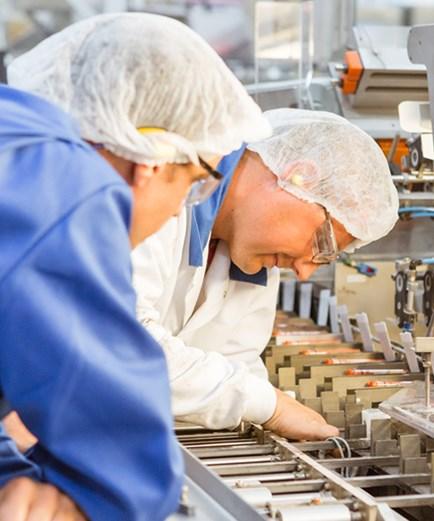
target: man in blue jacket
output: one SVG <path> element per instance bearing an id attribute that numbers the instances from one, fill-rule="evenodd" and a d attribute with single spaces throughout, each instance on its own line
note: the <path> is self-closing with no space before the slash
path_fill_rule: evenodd
<path id="1" fill-rule="evenodd" d="M 197 154 L 213 157 L 237 148 L 242 140 L 267 134 L 269 128 L 259 110 L 212 50 L 186 27 L 170 19 L 144 14 L 120 14 L 92 18 L 43 42 L 42 46 L 57 45 L 64 67 L 70 67 L 70 84 L 58 85 L 52 77 L 52 101 L 69 110 L 78 125 L 66 114 L 43 98 L 9 87 L 0 87 L 0 385 L 2 393 L 2 416 L 9 410 L 16 410 L 28 429 L 37 437 L 38 443 L 23 456 L 4 432 L 0 432 L 0 485 L 7 485 L 0 494 L 0 519 L 9 521 L 34 519 L 128 521 L 162 520 L 177 508 L 183 469 L 172 426 L 166 364 L 160 347 L 135 319 L 136 297 L 131 285 L 130 248 L 154 231 L 179 208 L 183 199 L 200 203 L 216 183 L 218 176 Z M 26 496 L 17 501 L 11 484 L 21 477 L 52 484 L 74 501 L 83 514 L 63 495 L 53 508 L 34 500 L 38 490 L 20 489 Z M 20 84 L 20 64 L 32 81 L 42 80 L 31 75 L 32 51 L 11 68 L 12 84 Z M 179 75 L 170 60 L 194 75 L 194 81 L 179 85 Z M 188 94 L 189 105 L 175 114 L 171 103 L 180 107 Z M 208 63 L 206 82 L 198 73 Z M 162 81 L 166 89 L 156 92 Z M 222 135 L 228 124 L 232 131 Z"/>

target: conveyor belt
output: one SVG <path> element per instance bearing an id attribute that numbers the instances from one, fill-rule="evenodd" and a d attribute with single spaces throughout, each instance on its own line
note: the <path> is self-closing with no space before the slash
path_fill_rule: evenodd
<path id="1" fill-rule="evenodd" d="M 396 519 L 393 509 L 398 510 L 403 515 L 402 519 L 434 519 L 434 496 L 431 485 L 434 479 L 426 458 L 431 458 L 431 452 L 422 453 L 422 447 L 431 448 L 423 438 L 416 434 L 402 434 L 397 442 L 396 454 L 376 454 L 373 447 L 379 441 L 378 437 L 387 437 L 391 431 L 382 420 L 374 420 L 370 440 L 348 440 L 352 453 L 350 458 L 337 454 L 336 445 L 333 441 L 291 443 L 256 426 L 249 426 L 237 432 L 210 432 L 192 427 L 178 431 L 178 435 L 190 458 L 208 468 L 228 490 L 234 492 L 264 519 L 308 521 L 375 521 Z M 408 472 L 411 465 L 419 471 Z"/>

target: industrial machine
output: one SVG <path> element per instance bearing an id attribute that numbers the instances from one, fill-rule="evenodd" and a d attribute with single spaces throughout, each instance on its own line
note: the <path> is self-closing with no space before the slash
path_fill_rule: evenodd
<path id="1" fill-rule="evenodd" d="M 232 510 L 234 516 L 227 519 L 264 519 L 312 521 L 318 520 L 327 521 L 387 520 L 408 519 L 404 513 L 424 515 L 426 519 L 432 518 L 434 496 L 431 489 L 432 475 L 427 462 L 427 454 L 431 462 L 430 445 L 417 434 L 399 434 L 399 443 L 392 432 L 392 424 L 389 419 L 372 420 L 370 438 L 340 442 L 336 439 L 320 442 L 290 443 L 274 435 L 251 426 L 244 431 L 230 432 L 205 432 L 195 431 L 179 433 L 180 442 L 190 451 L 186 457 L 188 469 L 194 473 L 194 465 L 198 465 L 197 458 L 219 477 L 226 489 L 226 497 L 222 494 L 218 500 L 230 513 L 239 496 L 252 510 Z"/>
<path id="2" fill-rule="evenodd" d="M 341 436 L 324 441 L 291 443 L 255 425 L 243 425 L 235 431 L 212 432 L 191 426 L 177 427 L 178 438 L 183 447 L 188 479 L 181 516 L 193 519 L 224 519 L 251 520 L 260 519 L 321 521 L 404 520 L 433 519 L 434 512 L 434 410 L 431 406 L 431 354 L 434 350 L 434 338 L 417 338 L 413 349 L 389 341 L 385 327 L 376 326 L 377 337 L 371 336 L 363 317 L 358 317 L 358 325 L 353 324 L 341 308 L 338 312 L 338 333 L 305 318 L 281 311 L 277 313 L 274 335 L 263 356 L 271 381 L 282 390 L 293 394 L 304 404 L 323 414 L 327 421 L 340 428 Z M 307 299 L 301 291 L 296 291 L 295 299 L 301 301 Z M 344 340 L 349 331 L 353 336 L 352 341 Z M 329 306 L 333 315 L 333 296 Z M 375 342 L 381 349 L 372 349 Z"/>
<path id="3" fill-rule="evenodd" d="M 340 430 L 340 436 L 319 442 L 290 442 L 256 425 L 244 424 L 234 431 L 208 431 L 197 426 L 177 425 L 176 431 L 184 456 L 187 477 L 178 512 L 170 521 L 249 521 L 262 520 L 289 521 L 426 521 L 434 519 L 434 395 L 432 391 L 434 352 L 434 237 L 431 220 L 434 216 L 434 144 L 434 26 L 405 27 L 352 26 L 352 19 L 345 17 L 348 27 L 336 29 L 325 15 L 323 32 L 330 41 L 335 33 L 351 32 L 350 48 L 333 57 L 326 70 L 315 71 L 319 48 L 313 53 L 313 17 L 332 13 L 331 0 L 325 3 L 315 2 L 257 2 L 252 8 L 258 15 L 255 21 L 255 83 L 247 87 L 264 109 L 286 106 L 328 110 L 344 116 L 376 139 L 388 160 L 393 181 L 399 190 L 401 220 L 395 230 L 386 238 L 362 250 L 356 256 L 344 258 L 337 268 L 319 272 L 323 280 L 300 284 L 290 278 L 283 278 L 273 336 L 262 356 L 272 384 L 321 414 Z M 70 21 L 93 14 L 98 3 L 111 10 L 117 2 L 55 2 L 47 0 L 35 3 L 23 0 L 18 3 L 34 24 L 34 30 L 8 46 L 0 37 L 0 81 L 4 81 L 3 56 L 14 55 Z M 185 19 L 195 2 L 173 2 L 161 9 L 160 3 L 146 2 L 147 8 Z M 338 271 L 343 269 L 344 291 L 338 291 Z M 395 335 L 386 319 L 392 315 L 396 322 Z M 52 10 L 50 18 L 39 15 L 46 8 Z M 390 310 L 382 303 L 383 294 L 387 294 Z M 339 3 L 349 12 L 350 1 Z"/>
<path id="4" fill-rule="evenodd" d="M 212 432 L 192 426 L 179 426 L 177 434 L 184 452 L 188 478 L 180 516 L 196 519 L 303 521 L 413 521 L 434 519 L 434 394 L 432 388 L 434 353 L 434 260 L 431 256 L 397 259 L 393 276 L 395 287 L 395 316 L 399 331 L 398 340 L 392 339 L 386 321 L 375 321 L 373 334 L 367 313 L 361 312 L 351 316 L 345 303 L 339 302 L 329 287 L 314 282 L 298 283 L 289 277 L 282 282 L 273 336 L 263 355 L 270 381 L 277 387 L 324 416 L 327 422 L 339 428 L 341 436 L 318 442 L 290 442 L 256 425 L 242 425 L 235 431 Z M 405 32 L 410 60 L 403 61 L 400 49 L 379 50 L 375 45 L 375 32 L 357 33 L 358 50 L 346 55 L 347 65 L 341 85 L 340 104 L 348 118 L 359 118 L 374 137 L 390 140 L 389 160 L 393 163 L 400 141 L 396 136 L 397 104 L 410 96 L 414 104 L 413 108 L 429 120 L 434 113 L 434 26 L 420 26 Z M 422 217 L 429 220 L 434 214 L 429 206 L 409 206 L 405 198 L 421 192 L 424 198 L 431 190 L 425 177 L 422 190 L 420 180 L 432 167 L 420 136 L 407 136 L 398 171 L 391 171 L 401 192 L 403 222 Z M 347 257 L 343 262 L 359 276 L 375 280 L 377 267 Z M 383 119 L 375 116 L 378 104 L 386 106 Z M 425 121 L 421 127 L 432 141 L 432 125 L 428 128 Z M 431 110 L 418 106 L 430 97 Z M 419 335 L 416 325 L 423 325 L 423 335 Z M 389 276 L 389 291 L 393 295 L 393 283 Z"/>

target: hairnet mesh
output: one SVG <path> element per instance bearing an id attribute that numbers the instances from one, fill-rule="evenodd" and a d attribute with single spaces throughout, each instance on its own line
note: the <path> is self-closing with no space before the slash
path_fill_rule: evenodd
<path id="1" fill-rule="evenodd" d="M 115 154 L 138 163 L 197 162 L 197 153 L 205 155 L 223 155 L 240 147 L 243 141 L 254 141 L 270 135 L 270 128 L 259 108 L 220 58 L 204 40 L 182 23 L 166 17 L 142 13 L 122 13 L 96 16 L 72 25 L 43 41 L 32 50 L 13 61 L 8 69 L 9 85 L 37 94 L 59 105 L 77 120 L 82 138 L 95 142 L 102 143 Z M 159 132 L 142 135 L 137 131 L 137 127 L 157 127 L 167 129 L 166 133 Z"/>
<path id="2" fill-rule="evenodd" d="M 273 135 L 255 144 L 249 144 L 248 148 L 258 154 L 266 166 L 277 176 L 279 185 L 288 192 L 301 199 L 323 205 L 335 219 L 341 223 L 349 233 L 357 239 L 345 251 L 351 251 L 378 239 L 387 234 L 393 227 L 397 220 L 399 203 L 396 189 L 393 184 L 386 158 L 377 143 L 363 131 L 340 116 L 326 112 L 289 109 L 268 110 L 265 114 L 273 129 Z"/>

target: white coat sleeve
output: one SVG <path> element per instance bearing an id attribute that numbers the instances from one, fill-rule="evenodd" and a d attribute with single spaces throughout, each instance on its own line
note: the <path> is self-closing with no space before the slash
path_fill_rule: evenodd
<path id="1" fill-rule="evenodd" d="M 220 353 L 203 351 L 199 346 L 186 345 L 180 338 L 174 335 L 160 323 L 161 313 L 164 302 L 164 294 L 168 284 L 172 284 L 179 266 L 176 253 L 179 249 L 174 246 L 179 237 L 176 223 L 172 221 L 157 234 L 148 239 L 134 250 L 132 257 L 134 272 L 133 281 L 137 294 L 137 315 L 139 320 L 163 347 L 168 362 L 173 412 L 178 420 L 199 424 L 211 429 L 231 428 L 239 424 L 242 419 L 261 424 L 270 418 L 274 411 L 276 403 L 276 394 L 272 385 L 267 381 L 250 373 L 245 363 L 231 361 Z"/>

